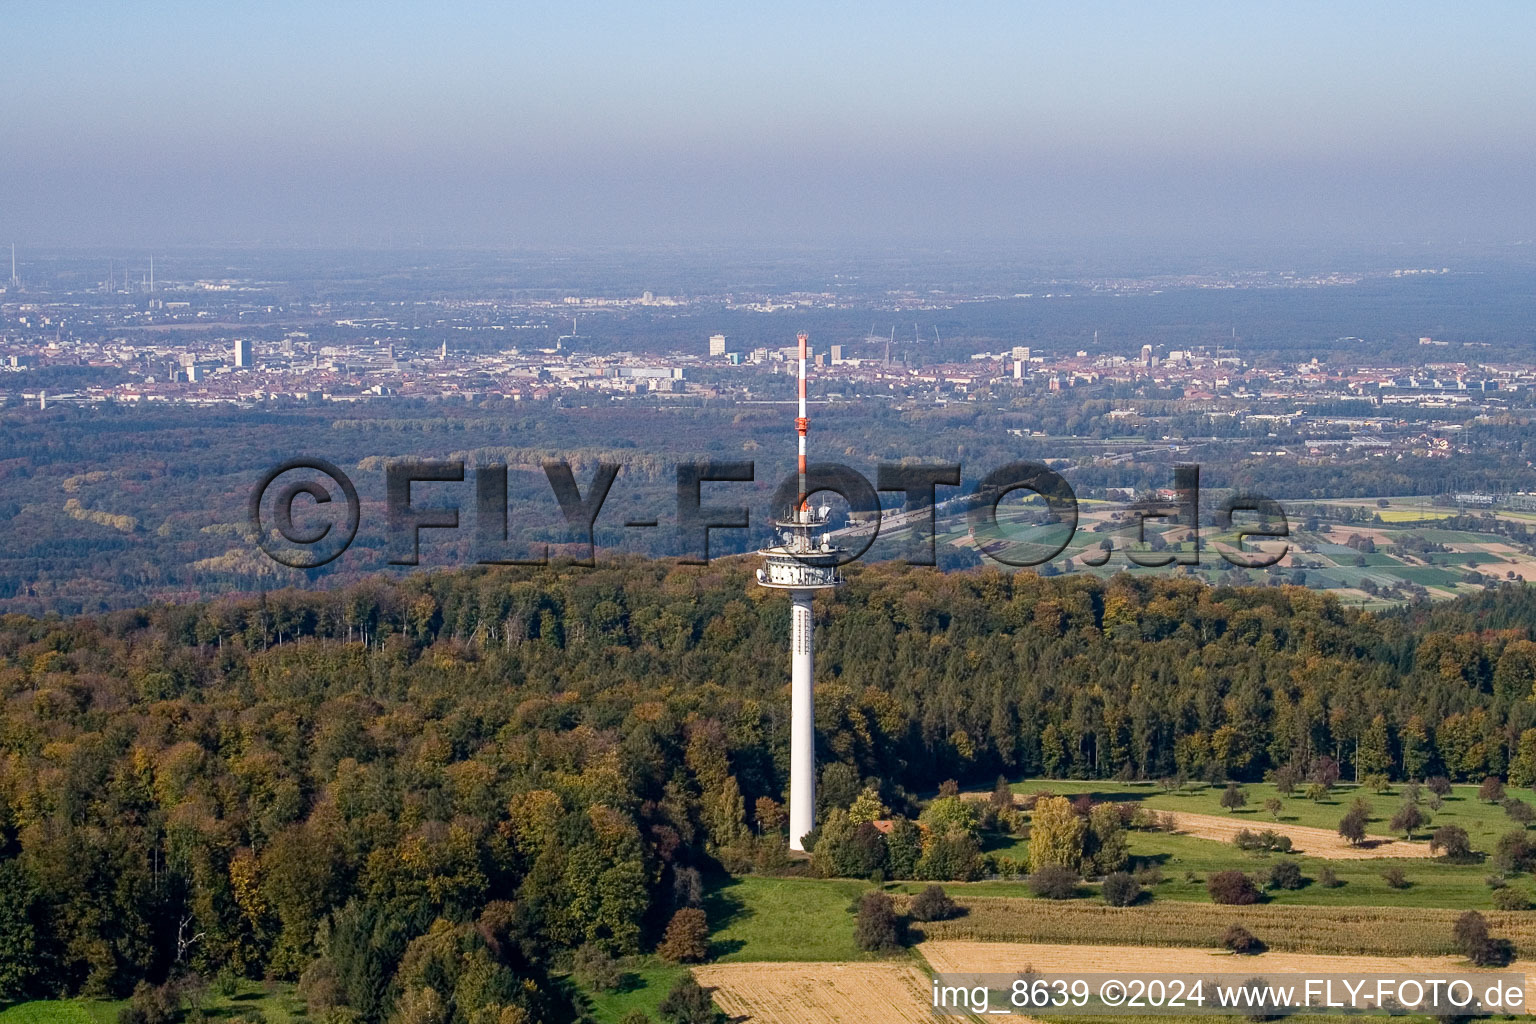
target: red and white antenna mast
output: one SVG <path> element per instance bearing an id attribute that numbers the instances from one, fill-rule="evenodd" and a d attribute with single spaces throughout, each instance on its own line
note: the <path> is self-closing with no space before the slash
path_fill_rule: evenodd
<path id="1" fill-rule="evenodd" d="M 808 334 L 801 331 L 798 335 L 798 415 L 795 422 L 798 439 L 798 451 L 799 499 L 796 506 L 797 519 L 807 509 L 807 440 L 808 426 L 806 380 Z"/>

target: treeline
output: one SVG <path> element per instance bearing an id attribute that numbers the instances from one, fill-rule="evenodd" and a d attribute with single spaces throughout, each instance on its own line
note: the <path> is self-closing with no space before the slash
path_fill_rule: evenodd
<path id="1" fill-rule="evenodd" d="M 561 975 L 573 962 L 651 949 L 678 914 L 698 909 L 701 870 L 784 869 L 783 799 L 788 773 L 788 599 L 754 586 L 747 559 L 694 567 L 638 560 L 590 570 L 464 571 L 313 593 L 137 609 L 88 619 L 0 617 L 0 1000 L 52 993 L 121 993 L 178 975 L 300 977 L 314 1005 L 369 1023 L 440 999 L 439 1018 L 462 1024 L 489 1005 L 502 1023 L 569 1018 Z M 817 721 L 824 831 L 818 868 L 842 874 L 848 864 L 934 878 L 971 877 L 977 869 L 964 805 L 915 799 L 948 778 L 989 786 L 999 776 L 1253 778 L 1331 757 L 1345 774 L 1467 778 L 1536 772 L 1536 597 L 1515 586 L 1407 616 L 1370 617 L 1302 588 L 1221 589 L 1171 577 L 1061 578 L 852 565 L 849 585 L 819 601 Z M 895 830 L 870 839 L 874 820 Z"/>

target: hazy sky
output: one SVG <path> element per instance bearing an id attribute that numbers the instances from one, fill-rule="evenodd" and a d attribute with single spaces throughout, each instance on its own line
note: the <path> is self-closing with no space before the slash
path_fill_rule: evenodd
<path id="1" fill-rule="evenodd" d="M 0 81 L 0 236 L 33 244 L 412 241 L 508 244 L 797 241 L 854 246 L 902 240 L 945 242 L 1134 237 L 1198 247 L 1204 239 L 1513 240 L 1536 237 L 1536 3 L 884 4 L 758 4 L 203 2 L 15 2 L 5 5 Z"/>

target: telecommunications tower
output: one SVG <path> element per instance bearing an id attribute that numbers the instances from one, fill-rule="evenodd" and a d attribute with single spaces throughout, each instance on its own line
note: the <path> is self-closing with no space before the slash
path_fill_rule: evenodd
<path id="1" fill-rule="evenodd" d="M 809 425 L 806 406 L 807 335 L 800 332 L 798 384 L 798 494 L 786 518 L 775 521 L 778 543 L 759 552 L 766 560 L 755 576 L 760 586 L 790 591 L 792 603 L 791 634 L 791 751 L 789 809 L 789 847 L 794 850 L 804 850 L 803 837 L 815 827 L 815 769 L 813 595 L 818 590 L 836 587 L 844 583 L 837 566 L 843 561 L 841 549 L 832 546 L 826 531 L 830 507 L 810 508 L 807 491 L 806 439 Z"/>

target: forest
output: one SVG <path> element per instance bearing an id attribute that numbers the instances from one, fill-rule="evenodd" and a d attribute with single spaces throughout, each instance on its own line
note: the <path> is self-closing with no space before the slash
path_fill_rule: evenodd
<path id="1" fill-rule="evenodd" d="M 821 856 L 792 861 L 782 831 L 788 755 L 787 597 L 752 586 L 749 560 L 726 558 L 704 567 L 633 558 L 582 568 L 447 571 L 323 592 L 288 591 L 71 618 L 5 615 L 0 628 L 0 1000 L 75 994 L 119 996 L 172 977 L 293 979 L 336 1023 L 392 1021 L 430 995 L 454 1024 L 571 1020 L 565 974 L 583 960 L 652 950 L 700 900 L 700 879 L 728 873 L 862 873 L 850 822 L 892 818 L 879 869 L 894 877 L 965 878 L 996 868 L 951 839 L 940 783 L 990 789 L 997 778 L 1254 780 L 1327 762 L 1343 778 L 1536 781 L 1536 595 L 1512 584 L 1451 603 L 1371 616 L 1301 587 L 1225 588 L 1169 577 L 1057 577 L 854 564 L 846 588 L 817 598 Z"/>

